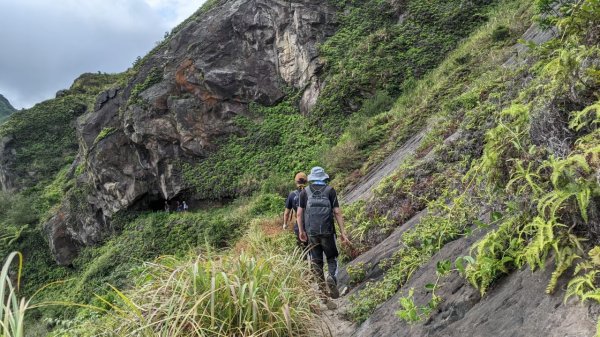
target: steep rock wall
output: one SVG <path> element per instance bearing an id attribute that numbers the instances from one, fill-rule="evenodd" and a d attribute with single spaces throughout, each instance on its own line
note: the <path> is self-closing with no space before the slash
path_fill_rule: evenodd
<path id="1" fill-rule="evenodd" d="M 310 109 L 321 86 L 317 76 L 322 66 L 318 58 L 317 45 L 335 30 L 334 9 L 320 1 L 306 0 L 293 2 L 269 0 L 238 0 L 225 2 L 203 14 L 199 22 L 192 20 L 148 56 L 133 79 L 122 88 L 115 88 L 99 96 L 94 111 L 79 118 L 77 127 L 80 144 L 80 157 L 88 177 L 78 185 L 87 192 L 64 203 L 57 215 L 44 225 L 54 255 L 59 264 L 69 264 L 81 246 L 99 243 L 110 230 L 110 218 L 114 213 L 129 208 L 143 198 L 168 199 L 181 193 L 185 187 L 176 165 L 199 160 L 218 145 L 219 138 L 238 131 L 232 120 L 237 115 L 248 115 L 248 103 L 255 102 L 266 105 L 275 104 L 284 97 L 286 86 L 305 90 L 301 105 L 305 112 Z"/>

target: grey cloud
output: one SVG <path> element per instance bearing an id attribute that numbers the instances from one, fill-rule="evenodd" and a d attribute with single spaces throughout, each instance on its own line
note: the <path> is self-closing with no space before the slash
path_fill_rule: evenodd
<path id="1" fill-rule="evenodd" d="M 65 5 L 65 1 L 40 1 L 36 4 L 24 0 L 16 1 L 0 0 L 0 21 L 2 25 L 0 32 L 0 93 L 4 94 L 16 108 L 29 107 L 42 100 L 54 97 L 56 91 L 68 87 L 79 74 L 86 72 L 121 72 L 128 68 L 137 56 L 144 56 L 163 36 L 164 32 L 170 29 L 162 18 L 141 0 L 122 1 L 116 0 L 94 1 L 86 0 L 87 8 L 65 10 L 57 8 L 60 4 Z"/>

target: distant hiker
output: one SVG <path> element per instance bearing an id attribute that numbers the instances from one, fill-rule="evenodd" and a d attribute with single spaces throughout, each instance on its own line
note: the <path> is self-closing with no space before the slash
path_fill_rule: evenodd
<path id="1" fill-rule="evenodd" d="M 168 213 L 169 211 L 170 213 L 170 206 L 167 200 L 165 200 L 164 207 L 164 211 Z"/>
<path id="2" fill-rule="evenodd" d="M 311 248 L 310 254 L 313 270 L 316 276 L 319 287 L 323 292 L 326 284 L 330 297 L 335 298 L 339 297 L 339 291 L 337 287 L 337 261 L 338 253 L 335 234 L 334 217 L 339 226 L 342 242 L 349 244 L 344 225 L 344 221 L 335 190 L 325 182 L 329 177 L 321 167 L 313 167 L 308 177 L 310 184 L 301 192 L 297 216 L 300 231 L 299 236 L 300 240 L 308 242 Z M 327 257 L 328 277 L 324 278 L 324 270 L 323 253 Z"/>
<path id="3" fill-rule="evenodd" d="M 300 193 L 305 187 L 308 182 L 306 174 L 303 172 L 298 172 L 295 176 L 294 180 L 296 185 L 296 189 L 290 192 L 286 200 L 285 205 L 283 229 L 287 229 L 288 225 L 294 222 L 294 226 L 293 228 L 295 233 L 298 246 L 304 249 L 309 244 L 300 240 L 299 235 L 299 229 L 298 224 L 294 216 L 297 212 L 299 203 Z"/>
<path id="4" fill-rule="evenodd" d="M 188 211 L 188 206 L 186 202 L 184 200 L 182 203 L 182 209 L 184 212 Z"/>
<path id="5" fill-rule="evenodd" d="M 182 207 L 180 202 L 178 201 L 176 201 L 176 206 L 175 211 L 180 212 L 178 211 L 182 211 Z"/>

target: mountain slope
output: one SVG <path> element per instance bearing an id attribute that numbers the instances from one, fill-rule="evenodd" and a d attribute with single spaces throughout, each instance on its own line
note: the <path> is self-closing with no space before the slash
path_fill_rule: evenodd
<path id="1" fill-rule="evenodd" d="M 0 94 L 0 122 L 1 122 L 7 118 L 14 112 L 16 111 L 16 110 L 4 96 Z"/>
<path id="2" fill-rule="evenodd" d="M 274 1 L 238 1 L 219 1 L 198 12 L 196 18 L 184 24 L 131 70 L 131 77 L 127 83 L 100 97 L 100 103 L 95 110 L 79 119 L 80 156 L 84 161 L 84 175 L 76 189 L 89 196 L 87 205 L 71 205 L 67 198 L 58 213 L 45 226 L 52 250 L 60 264 L 69 264 L 81 247 L 100 243 L 107 232 L 114 214 L 129 209 L 146 208 L 188 195 L 197 200 L 234 198 L 255 193 L 265 180 L 265 185 L 280 185 L 285 173 L 317 163 L 338 133 L 346 127 L 343 116 L 351 115 L 365 100 L 365 108 L 354 116 L 369 115 L 387 107 L 379 101 L 388 101 L 403 88 L 398 83 L 421 75 L 440 61 L 441 57 L 483 20 L 483 14 L 489 3 L 485 1 L 416 4 L 410 1 L 406 7 L 378 1 L 363 4 L 339 3 L 343 10 L 322 2 L 306 0 L 285 4 Z M 382 57 L 362 59 L 361 66 L 351 73 L 362 77 L 381 76 L 381 82 L 374 83 L 339 75 L 356 66 L 356 59 L 334 52 L 344 45 L 356 56 L 373 43 L 379 46 L 373 52 Z M 328 92 L 348 87 L 347 97 L 353 97 L 354 102 Z M 357 39 L 347 35 L 348 31 L 366 35 Z M 365 15 L 373 21 L 356 21 Z M 297 146 L 303 147 L 303 151 L 290 151 Z M 398 21 L 400 13 L 407 13 L 402 21 Z M 389 91 L 377 95 L 376 89 Z M 409 48 L 421 42 L 421 48 Z M 448 28 L 442 35 L 435 33 Z"/>
<path id="3" fill-rule="evenodd" d="M 36 309 L 36 315 L 59 319 L 57 333 L 83 335 L 101 331 L 143 331 L 149 335 L 194 335 L 200 326 L 212 335 L 232 330 L 248 336 L 271 328 L 295 335 L 307 321 L 316 329 L 357 336 L 399 335 L 445 336 L 452 335 L 593 335 L 598 287 L 600 220 L 598 117 L 600 7 L 595 0 L 577 2 L 469 1 L 306 1 L 211 1 L 127 72 L 106 85 L 94 101 L 89 101 L 75 125 L 80 149 L 69 167 L 59 152 L 52 152 L 62 166 L 36 152 L 22 163 L 51 164 L 46 176 L 17 174 L 23 193 L 39 191 L 45 212 L 42 222 L 56 261 L 70 268 L 50 267 L 39 229 L 27 222 L 1 227 L 9 247 L 26 247 L 37 264 L 26 281 L 29 294 L 39 282 L 65 277 L 67 284 L 42 293 L 43 300 L 92 304 L 84 309 L 56 307 Z M 350 293 L 338 301 L 342 309 L 328 313 L 330 328 L 318 324 L 316 296 L 309 289 L 299 290 L 307 316 L 293 316 L 285 291 L 261 293 L 267 300 L 252 302 L 246 294 L 265 290 L 250 277 L 270 274 L 262 262 L 293 254 L 293 234 L 281 233 L 280 214 L 293 172 L 323 164 L 348 203 L 343 206 L 354 247 L 343 247 L 340 282 Z M 194 212 L 167 214 L 162 207 L 187 199 Z M 301 270 L 287 273 L 282 264 L 284 281 L 305 281 Z M 16 214 L 1 209 L 0 222 L 8 224 Z M 234 308 L 215 313 L 215 293 L 219 303 Z M 9 159 L 22 154 L 24 146 L 11 149 Z M 258 319 L 256 306 L 266 304 L 268 310 Z M 250 271 L 228 267 L 242 261 Z M 257 249 L 265 254 L 248 259 L 244 251 L 257 254 Z M 64 154 L 73 156 L 74 148 L 66 146 Z M 68 95 L 46 103 L 60 104 Z"/>
<path id="4" fill-rule="evenodd" d="M 598 214 L 595 206 L 598 196 L 597 168 L 596 127 L 587 128 L 596 115 L 598 79 L 596 75 L 598 40 L 587 28 L 597 26 L 600 7 L 584 6 L 567 19 L 556 18 L 564 34 L 562 40 L 555 39 L 556 31 L 519 25 L 527 22 L 531 14 L 526 4 L 508 3 L 496 17 L 497 21 L 485 27 L 451 55 L 438 71 L 448 77 L 439 88 L 420 86 L 416 93 L 420 99 L 439 89 L 448 90 L 457 83 L 458 91 L 442 102 L 423 100 L 409 106 L 398 104 L 394 109 L 396 114 L 405 109 L 434 109 L 437 104 L 442 105 L 439 114 L 432 119 L 424 141 L 410 158 L 376 188 L 371 199 L 353 204 L 350 209 L 350 225 L 353 235 L 368 251 L 350 263 L 340 277 L 342 284 L 352 287 L 349 298 L 339 301 L 345 316 L 357 321 L 351 336 L 444 336 L 465 335 L 488 336 L 589 336 L 594 334 L 597 303 L 579 304 L 573 297 L 584 298 L 595 292 L 596 285 L 576 289 L 597 270 L 596 255 Z M 522 30 L 523 36 L 542 44 L 538 47 L 492 45 L 500 27 L 513 33 Z M 454 76 L 464 76 L 455 62 L 467 58 L 469 85 L 453 81 Z M 569 67 L 570 77 L 560 67 Z M 582 44 L 576 52 L 572 44 Z M 564 61 L 566 57 L 574 62 L 568 65 Z M 569 49 L 570 55 L 560 54 Z"/>

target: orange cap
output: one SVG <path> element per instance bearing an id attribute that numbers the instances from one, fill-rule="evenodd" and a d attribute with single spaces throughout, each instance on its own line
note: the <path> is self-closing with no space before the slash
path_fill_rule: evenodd
<path id="1" fill-rule="evenodd" d="M 298 172 L 295 176 L 295 182 L 298 184 L 306 184 L 307 180 L 307 175 L 303 172 Z"/>

